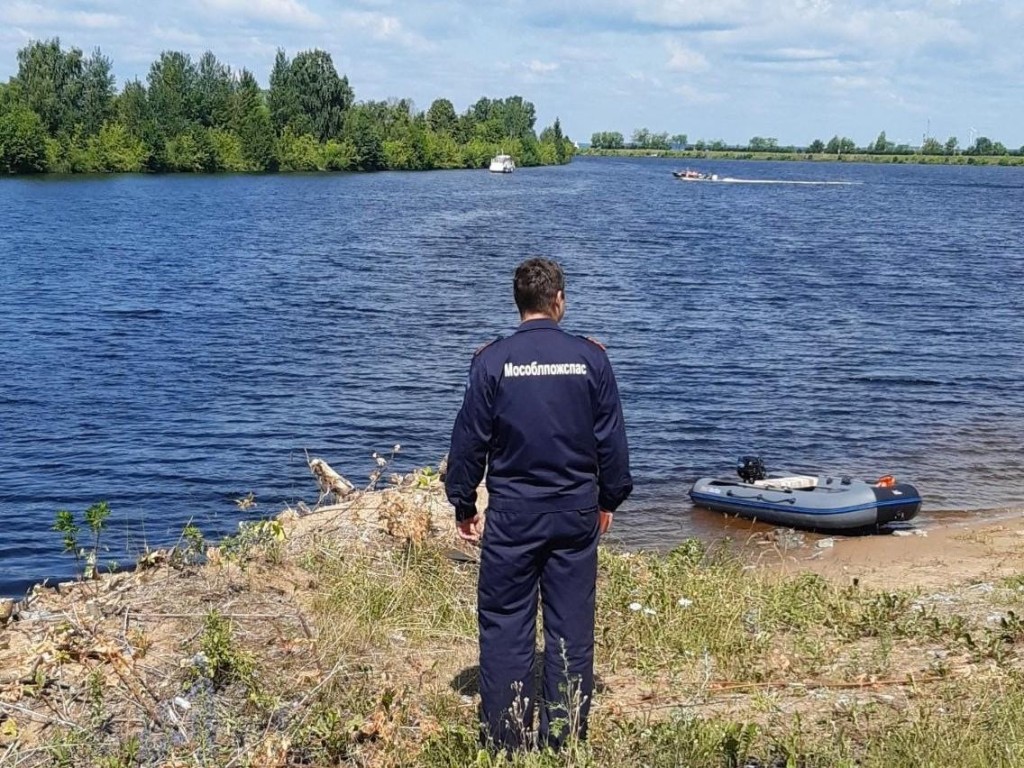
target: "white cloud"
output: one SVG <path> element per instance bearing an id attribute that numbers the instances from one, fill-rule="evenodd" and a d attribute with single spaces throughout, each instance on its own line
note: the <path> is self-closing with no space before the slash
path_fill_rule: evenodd
<path id="1" fill-rule="evenodd" d="M 45 25 L 89 29 L 108 29 L 120 27 L 126 21 L 122 15 L 108 13 L 78 11 L 64 12 L 21 0 L 0 4 L 0 22 L 17 27 L 29 27 Z"/>
<path id="2" fill-rule="evenodd" d="M 784 47 L 776 50 L 775 54 L 779 60 L 788 61 L 817 61 L 835 59 L 835 53 L 826 49 L 816 48 Z"/>
<path id="3" fill-rule="evenodd" d="M 204 42 L 204 38 L 197 33 L 174 26 L 164 26 L 157 24 L 152 27 L 151 33 L 155 39 L 162 43 L 174 46 L 201 47 Z"/>
<path id="4" fill-rule="evenodd" d="M 667 66 L 672 71 L 693 73 L 705 71 L 710 68 L 707 58 L 701 53 L 684 46 L 675 41 L 669 41 L 668 46 L 670 56 Z"/>
<path id="5" fill-rule="evenodd" d="M 432 48 L 428 40 L 417 34 L 406 29 L 402 21 L 396 16 L 373 11 L 346 11 L 339 14 L 338 21 L 342 26 L 352 28 L 360 32 L 367 34 L 375 41 L 395 43 L 405 47 L 420 50 L 426 50 Z"/>
<path id="6" fill-rule="evenodd" d="M 288 26 L 305 27 L 316 27 L 322 25 L 323 19 L 298 0 L 197 0 L 198 6 L 209 14 L 228 14 L 233 17 L 240 16 L 251 21 L 264 21 Z"/>
<path id="7" fill-rule="evenodd" d="M 863 76 L 850 76 L 836 75 L 829 80 L 834 87 L 844 90 L 862 90 L 877 91 L 880 84 L 877 79 Z"/>
<path id="8" fill-rule="evenodd" d="M 533 75 L 540 76 L 551 74 L 558 70 L 560 65 L 558 63 L 550 62 L 543 62 L 535 59 L 528 62 L 526 66 L 528 71 Z"/>
<path id="9" fill-rule="evenodd" d="M 686 103 L 693 104 L 702 104 L 719 103 L 725 100 L 724 94 L 708 90 L 704 88 L 698 88 L 688 84 L 681 84 L 673 87 L 672 92 L 676 95 L 681 96 Z"/>

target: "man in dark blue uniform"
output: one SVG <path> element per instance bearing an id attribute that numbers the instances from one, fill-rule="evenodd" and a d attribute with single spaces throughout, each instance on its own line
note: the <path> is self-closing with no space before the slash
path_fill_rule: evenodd
<path id="1" fill-rule="evenodd" d="M 543 606 L 544 642 L 544 678 L 538 736 L 541 744 L 559 748 L 571 732 L 584 739 L 593 689 L 594 624 L 598 537 L 610 527 L 613 513 L 632 491 L 626 436 L 618 390 L 608 357 L 600 344 L 562 331 L 558 326 L 565 313 L 564 272 L 555 261 L 532 258 L 519 265 L 514 276 L 514 294 L 522 322 L 515 334 L 480 348 L 472 360 L 464 401 L 453 428 L 446 480 L 447 496 L 455 508 L 460 537 L 477 542 L 481 528 L 476 508 L 477 488 L 487 470 L 488 502 L 478 585 L 481 716 L 485 736 L 492 745 L 512 749 L 530 746 L 535 696 L 533 681 L 538 590 Z"/>

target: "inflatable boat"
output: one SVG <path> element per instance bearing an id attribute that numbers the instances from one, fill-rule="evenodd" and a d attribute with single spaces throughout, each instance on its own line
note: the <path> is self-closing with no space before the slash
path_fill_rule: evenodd
<path id="1" fill-rule="evenodd" d="M 893 522 L 910 520 L 918 514 L 922 503 L 921 496 L 912 485 L 898 482 L 889 474 L 873 482 L 842 476 L 799 474 L 770 476 L 765 472 L 763 462 L 757 457 L 742 457 L 737 466 L 739 479 L 704 477 L 694 483 L 689 494 L 694 504 L 714 510 L 777 525 L 824 531 L 863 530 L 874 528 Z"/>

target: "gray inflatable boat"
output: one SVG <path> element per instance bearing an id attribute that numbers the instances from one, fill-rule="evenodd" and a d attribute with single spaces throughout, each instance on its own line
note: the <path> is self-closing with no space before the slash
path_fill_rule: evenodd
<path id="1" fill-rule="evenodd" d="M 740 479 L 704 477 L 694 483 L 689 494 L 695 504 L 714 510 L 777 525 L 825 531 L 866 530 L 894 522 L 911 520 L 918 514 L 923 499 L 911 484 L 897 482 L 890 475 L 873 482 L 840 476 L 799 474 L 768 476 L 759 457 L 742 457 L 737 466 Z"/>

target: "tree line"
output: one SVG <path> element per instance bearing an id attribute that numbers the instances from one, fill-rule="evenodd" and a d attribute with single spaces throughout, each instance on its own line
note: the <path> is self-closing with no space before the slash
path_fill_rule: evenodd
<path id="1" fill-rule="evenodd" d="M 924 137 L 920 146 L 913 146 L 904 143 L 898 144 L 888 140 L 883 130 L 873 142 L 860 148 L 850 137 L 834 136 L 826 142 L 817 138 L 806 147 L 780 146 L 776 138 L 755 136 L 745 145 L 730 145 L 721 140 L 688 142 L 686 134 L 653 133 L 644 127 L 633 132 L 631 141 L 627 142 L 621 132 L 597 132 L 591 136 L 590 149 L 606 149 L 724 151 L 764 152 L 803 154 L 846 154 L 903 155 L 918 154 L 940 156 L 966 155 L 971 156 L 999 156 L 1024 155 L 1024 146 L 1016 150 L 1007 149 L 1003 144 L 984 136 L 978 136 L 966 147 L 961 147 L 958 137 L 950 137 L 943 142 L 933 137 Z"/>
<path id="2" fill-rule="evenodd" d="M 495 153 L 511 154 L 520 166 L 569 163 L 576 147 L 562 132 L 559 120 L 536 134 L 535 106 L 518 95 L 500 99 L 481 98 L 459 115 L 449 99 L 437 98 L 424 113 L 409 100 L 357 101 L 347 77 L 338 73 L 328 52 L 314 48 L 291 57 L 279 49 L 266 90 L 248 69 L 234 70 L 208 51 L 197 60 L 180 51 L 164 51 L 150 67 L 145 82 L 133 78 L 118 92 L 111 60 L 98 49 L 86 57 L 79 48 L 64 49 L 56 39 L 32 42 L 17 52 L 18 72 L 0 87 L 0 173 L 193 172 L 343 171 L 412 170 L 485 167 Z"/>

